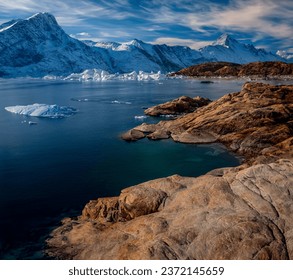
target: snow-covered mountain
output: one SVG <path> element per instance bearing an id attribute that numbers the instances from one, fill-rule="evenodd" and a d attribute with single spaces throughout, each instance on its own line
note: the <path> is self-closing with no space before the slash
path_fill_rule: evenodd
<path id="1" fill-rule="evenodd" d="M 0 25 L 0 77 L 18 77 L 23 76 L 42 77 L 46 75 L 66 76 L 72 73 L 80 73 L 87 69 L 98 69 L 113 73 L 119 72 L 123 73 L 144 71 L 145 72 L 160 71 L 164 73 L 178 70 L 192 65 L 210 61 L 225 61 L 241 63 L 245 63 L 254 61 L 285 60 L 279 56 L 269 53 L 262 49 L 257 49 L 251 45 L 241 44 L 230 36 L 224 35 L 217 40 L 214 44 L 195 51 L 189 47 L 179 46 L 155 45 L 146 43 L 136 39 L 126 43 L 80 41 L 67 35 L 59 25 L 53 15 L 46 13 L 39 13 L 25 20 L 18 19 Z"/>
<path id="2" fill-rule="evenodd" d="M 86 45 L 78 40 L 72 38 L 64 32 L 58 24 L 53 16 L 47 13 L 39 13 L 25 20 L 15 20 L 1 25 L 0 36 L 0 76 L 5 77 L 28 76 L 44 76 L 49 74 L 60 75 L 69 74 L 73 72 L 80 72 L 87 68 L 100 68 L 110 70 L 106 58 L 105 52 L 99 51 Z"/>
<path id="3" fill-rule="evenodd" d="M 288 61 L 286 62 L 292 63 L 293 61 L 293 54 L 292 52 L 288 52 L 283 50 L 278 50 L 276 54 L 286 60 Z"/>
<path id="4" fill-rule="evenodd" d="M 249 44 L 243 44 L 239 42 L 229 35 L 227 34 L 223 34 L 211 45 L 204 47 L 199 50 L 204 57 L 213 61 L 221 61 L 237 63 L 243 64 L 258 61 L 281 61 L 285 60 L 279 56 L 266 51 L 263 49 L 256 49 L 253 45 Z"/>
<path id="5" fill-rule="evenodd" d="M 149 44 L 139 40 L 135 39 L 131 41 L 122 44 L 116 43 L 98 43 L 94 46 L 101 48 L 107 49 L 109 55 L 112 59 L 113 63 L 113 67 L 116 71 L 121 72 L 143 71 L 147 72 L 154 71 L 170 72 L 176 69 L 180 69 L 193 64 L 197 64 L 206 61 L 198 51 L 190 49 L 189 47 L 179 46 L 155 45 Z"/>

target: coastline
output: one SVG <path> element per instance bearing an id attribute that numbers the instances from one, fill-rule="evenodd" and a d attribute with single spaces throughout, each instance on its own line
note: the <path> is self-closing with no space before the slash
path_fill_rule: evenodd
<path id="1" fill-rule="evenodd" d="M 175 141 L 187 143 L 207 143 L 219 142 L 238 154 L 245 157 L 245 162 L 237 167 L 216 169 L 196 178 L 183 177 L 176 175 L 147 182 L 122 190 L 119 197 L 105 198 L 90 201 L 85 207 L 81 216 L 75 219 L 67 218 L 62 221 L 63 225 L 53 231 L 51 237 L 47 242 L 48 246 L 47 253 L 50 257 L 65 259 L 293 259 L 293 221 L 289 214 L 293 212 L 293 161 L 292 148 L 293 144 L 292 127 L 292 86 L 273 86 L 257 83 L 246 83 L 240 93 L 228 94 L 204 107 L 171 121 L 162 121 L 155 125 L 144 124 L 133 129 L 140 132 L 138 139 L 147 137 L 152 140 L 171 138 Z M 254 98 L 257 93 L 263 99 Z"/>

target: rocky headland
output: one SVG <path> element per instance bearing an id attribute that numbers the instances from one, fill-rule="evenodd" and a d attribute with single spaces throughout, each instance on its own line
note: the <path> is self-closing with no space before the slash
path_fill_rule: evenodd
<path id="1" fill-rule="evenodd" d="M 157 105 L 149 108 L 144 111 L 145 114 L 151 116 L 173 115 L 176 115 L 185 114 L 193 112 L 200 107 L 207 105 L 211 102 L 213 102 L 209 99 L 198 96 L 193 98 L 187 96 L 183 96 L 181 97 L 176 99 L 165 103 L 163 104 Z"/>
<path id="2" fill-rule="evenodd" d="M 210 62 L 196 65 L 185 68 L 177 72 L 170 74 L 170 76 L 178 76 L 201 77 L 246 77 L 258 79 L 265 79 L 292 78 L 293 72 L 293 64 L 277 61 L 271 61 L 267 62 L 254 62 L 246 64 L 240 64 L 225 62 Z"/>
<path id="3" fill-rule="evenodd" d="M 226 147 L 245 159 L 239 167 L 218 169 L 196 178 L 175 175 L 147 182 L 122 190 L 119 197 L 99 198 L 88 203 L 79 217 L 73 219 L 69 218 L 64 219 L 61 226 L 54 230 L 47 242 L 48 246 L 47 253 L 51 257 L 65 259 L 293 259 L 293 112 L 293 85 L 276 86 L 259 83 L 246 83 L 240 92 L 228 94 L 217 100 L 201 107 L 197 107 L 194 111 L 178 117 L 174 120 L 162 121 L 157 124 L 142 124 L 123 135 L 125 140 L 131 141 L 146 137 L 153 140 L 171 138 L 175 141 L 187 143 L 209 143 L 218 142 L 223 143 Z"/>

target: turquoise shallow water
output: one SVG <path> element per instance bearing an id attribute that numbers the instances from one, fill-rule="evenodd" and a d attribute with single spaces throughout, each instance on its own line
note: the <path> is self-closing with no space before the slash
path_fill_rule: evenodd
<path id="1" fill-rule="evenodd" d="M 172 80 L 147 82 L 117 81 L 98 83 L 88 83 L 19 79 L 15 80 L 0 80 L 0 229 L 0 259 L 43 259 L 44 240 L 52 229 L 57 226 L 62 217 L 77 215 L 89 200 L 101 197 L 118 195 L 121 189 L 148 180 L 175 174 L 186 176 L 198 176 L 218 167 L 235 166 L 240 162 L 220 145 L 188 145 L 175 143 L 170 140 L 152 142 L 146 139 L 135 143 L 124 142 L 118 136 L 123 132 L 142 123 L 142 119 L 136 119 L 135 116 L 143 116 L 143 107 L 149 107 L 183 95 L 194 96 L 200 95 L 214 100 L 226 93 L 238 91 L 242 86 L 242 81 L 216 81 L 212 84 L 203 84 L 195 80 Z M 63 119 L 47 119 L 12 114 L 4 110 L 5 106 L 34 104 L 35 103 L 55 104 L 75 107 L 79 113 Z M 158 119 L 147 117 L 144 122 L 157 122 Z M 28 125 L 28 121 L 38 122 L 36 125 Z"/>

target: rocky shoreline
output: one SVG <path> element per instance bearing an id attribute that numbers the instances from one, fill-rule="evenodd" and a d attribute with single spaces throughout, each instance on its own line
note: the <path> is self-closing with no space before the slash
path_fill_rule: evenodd
<path id="1" fill-rule="evenodd" d="M 254 62 L 246 64 L 241 64 L 225 62 L 212 62 L 204 63 L 188 67 L 176 72 L 169 75 L 172 77 L 177 76 L 200 77 L 205 77 L 214 78 L 218 77 L 233 78 L 238 77 L 238 78 L 261 79 L 265 80 L 276 79 L 292 79 L 293 71 L 293 64 L 277 61 L 271 61 L 267 62 Z"/>
<path id="2" fill-rule="evenodd" d="M 187 143 L 205 143 L 220 142 L 246 160 L 239 167 L 218 169 L 196 178 L 183 177 L 176 175 L 147 182 L 121 190 L 120 197 L 104 198 L 90 201 L 85 207 L 81 216 L 73 219 L 69 218 L 63 220 L 61 226 L 54 230 L 47 242 L 48 247 L 46 253 L 51 257 L 65 259 L 293 259 L 293 115 L 293 85 L 274 86 L 260 83 L 246 83 L 240 92 L 228 94 L 213 102 L 191 109 L 194 110 L 169 121 L 162 121 L 157 124 L 142 124 L 121 136 L 128 141 L 134 141 L 146 137 L 152 140 L 171 138 L 175 141 Z"/>

